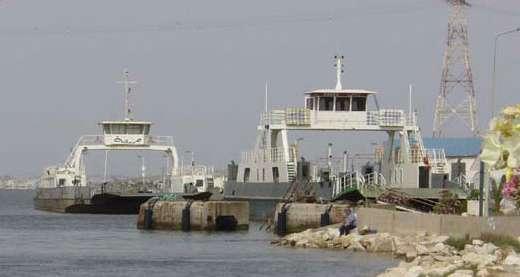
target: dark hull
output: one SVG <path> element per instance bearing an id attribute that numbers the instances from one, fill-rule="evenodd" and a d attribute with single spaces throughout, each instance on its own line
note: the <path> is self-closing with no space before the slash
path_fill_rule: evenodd
<path id="1" fill-rule="evenodd" d="M 250 205 L 250 219 L 255 221 L 264 220 L 273 216 L 276 204 L 284 200 L 284 197 L 289 188 L 292 183 L 287 182 L 275 183 L 240 183 L 233 181 L 227 181 L 224 186 L 224 200 L 248 201 Z M 332 193 L 332 186 L 327 183 L 312 183 L 311 185 L 318 201 L 321 199 L 327 201 L 331 199 Z"/>
<path id="2" fill-rule="evenodd" d="M 94 194 L 90 199 L 87 196 L 91 194 L 86 192 L 86 188 L 77 189 L 71 193 L 69 188 L 48 188 L 44 189 L 37 189 L 37 194 L 34 200 L 34 205 L 35 209 L 53 212 L 70 213 L 106 214 L 138 214 L 140 205 L 155 195 L 147 193 L 128 195 L 120 195 L 109 193 Z"/>

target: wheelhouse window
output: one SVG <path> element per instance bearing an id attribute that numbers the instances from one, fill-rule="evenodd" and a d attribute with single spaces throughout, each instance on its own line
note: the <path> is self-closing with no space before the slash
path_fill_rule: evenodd
<path id="1" fill-rule="evenodd" d="M 127 134 L 143 134 L 143 129 L 144 125 L 136 124 L 130 124 L 128 125 L 127 126 Z"/>
<path id="2" fill-rule="evenodd" d="M 278 167 L 272 167 L 272 169 L 273 181 L 276 183 L 280 182 L 279 181 L 279 171 Z"/>
<path id="3" fill-rule="evenodd" d="M 103 132 L 106 134 L 111 134 L 110 125 L 106 124 L 103 124 Z"/>
<path id="4" fill-rule="evenodd" d="M 312 110 L 314 109 L 314 98 L 306 98 L 306 108 Z"/>
<path id="5" fill-rule="evenodd" d="M 249 181 L 250 173 L 250 168 L 245 168 L 244 173 L 243 179 L 244 183 L 247 183 Z"/>
<path id="6" fill-rule="evenodd" d="M 336 97 L 336 106 L 335 110 L 338 111 L 349 111 L 350 109 L 350 97 L 338 96 L 340 97 Z"/>
<path id="7" fill-rule="evenodd" d="M 319 100 L 319 110 L 322 111 L 332 111 L 333 109 L 334 98 L 332 97 L 320 97 Z"/>
<path id="8" fill-rule="evenodd" d="M 366 97 L 353 97 L 352 100 L 352 111 L 366 111 Z"/>
<path id="9" fill-rule="evenodd" d="M 126 134 L 126 126 L 123 124 L 110 124 L 111 135 L 112 134 Z"/>

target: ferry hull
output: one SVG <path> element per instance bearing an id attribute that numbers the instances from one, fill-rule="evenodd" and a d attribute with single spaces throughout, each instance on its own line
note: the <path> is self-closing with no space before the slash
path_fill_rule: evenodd
<path id="1" fill-rule="evenodd" d="M 95 194 L 90 198 L 84 197 L 80 188 L 79 193 L 80 197 L 74 197 L 74 193 L 71 197 L 66 188 L 47 188 L 45 189 L 38 189 L 36 197 L 34 199 L 34 205 L 35 209 L 52 212 L 69 213 L 109 214 L 138 214 L 140 205 L 155 195 L 152 194 L 119 195 L 109 193 Z M 75 195 L 78 196 L 78 191 L 76 188 Z"/>
<path id="2" fill-rule="evenodd" d="M 224 186 L 224 199 L 229 200 L 248 201 L 250 205 L 250 220 L 256 220 L 254 221 L 264 220 L 273 215 L 276 204 L 282 201 L 290 187 L 291 183 L 287 182 L 271 183 L 243 183 L 232 181 L 227 181 Z M 332 185 L 328 183 L 311 183 L 310 186 L 316 194 L 318 200 L 330 200 L 332 195 Z"/>

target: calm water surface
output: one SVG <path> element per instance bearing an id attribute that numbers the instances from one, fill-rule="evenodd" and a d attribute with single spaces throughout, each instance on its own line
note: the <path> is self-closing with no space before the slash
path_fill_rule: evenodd
<path id="1" fill-rule="evenodd" d="M 259 225 L 252 225 L 249 231 L 228 233 L 141 231 L 136 229 L 136 216 L 92 215 L 80 215 L 51 213 L 33 210 L 32 201 L 33 191 L 5 191 L 0 190 L 0 276 L 196 276 L 373 276 L 397 262 L 389 258 L 359 253 L 310 249 L 291 249 L 272 246 L 268 244 L 274 235 L 257 230 Z"/>

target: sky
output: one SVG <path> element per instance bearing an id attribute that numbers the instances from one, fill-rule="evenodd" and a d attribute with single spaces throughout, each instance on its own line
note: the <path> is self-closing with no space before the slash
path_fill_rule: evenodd
<path id="1" fill-rule="evenodd" d="M 434 104 L 439 88 L 442 61 L 447 29 L 448 6 L 444 0 L 343 0 L 332 1 L 274 0 L 255 1 L 233 0 L 209 1 L 65 0 L 2 0 L 0 4 L 0 119 L 2 126 L 0 141 L 0 175 L 37 176 L 46 166 L 62 163 L 80 135 L 99 133 L 97 121 L 123 118 L 123 92 L 119 81 L 126 67 L 137 84 L 134 102 L 136 119 L 154 121 L 153 134 L 173 136 L 178 152 L 193 151 L 197 161 L 222 168 L 253 145 L 260 113 L 264 108 L 264 85 L 269 82 L 269 108 L 303 105 L 303 91 L 334 86 L 335 76 L 332 57 L 338 53 L 345 56 L 344 87 L 361 88 L 377 91 L 380 105 L 387 108 L 408 108 L 408 84 L 414 84 L 413 103 L 419 114 L 423 136 L 431 136 Z M 498 32 L 520 26 L 520 0 L 473 0 L 468 15 L 473 74 L 479 107 L 479 124 L 486 129 L 490 116 L 490 94 L 494 35 Z M 499 39 L 497 64 L 497 106 L 520 102 L 518 75 L 520 68 L 520 32 Z M 311 134 L 302 143 L 312 155 L 325 154 L 327 142 L 333 141 L 338 154 L 346 148 L 359 152 L 370 151 L 367 141 L 385 139 L 376 135 L 347 133 Z M 122 154 L 114 159 L 113 174 L 135 172 L 140 161 L 134 156 Z M 99 173 L 104 156 L 94 152 L 88 159 L 92 170 Z M 451 121 L 448 129 L 456 133 L 464 126 Z M 160 156 L 150 157 L 159 165 Z"/>

